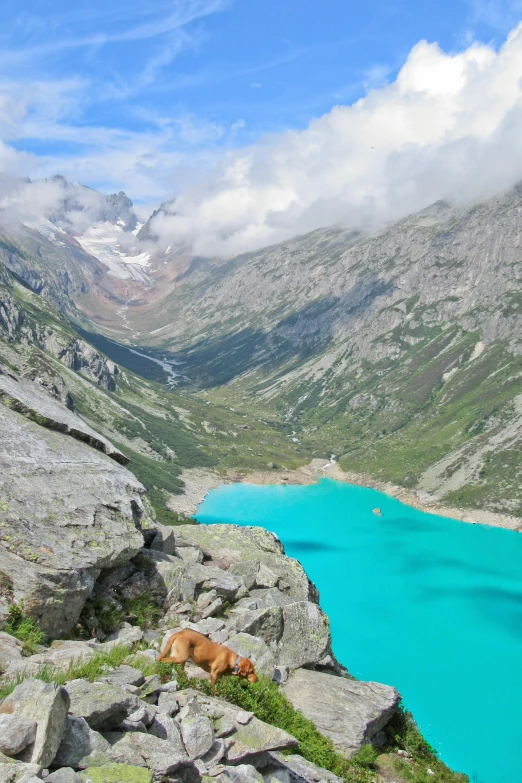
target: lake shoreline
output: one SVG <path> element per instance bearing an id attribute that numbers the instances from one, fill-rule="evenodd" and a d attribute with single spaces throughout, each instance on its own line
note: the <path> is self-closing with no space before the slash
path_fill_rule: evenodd
<path id="1" fill-rule="evenodd" d="M 381 481 L 367 474 L 343 471 L 336 462 L 324 463 L 324 460 L 315 459 L 309 464 L 293 470 L 273 469 L 248 473 L 229 472 L 222 474 L 207 469 L 195 468 L 184 470 L 180 477 L 185 482 L 185 492 L 180 495 L 171 495 L 168 504 L 170 509 L 180 514 L 191 516 L 195 513 L 199 505 L 210 491 L 224 484 L 239 483 L 285 485 L 306 485 L 315 484 L 323 478 L 328 478 L 363 487 L 374 489 L 394 498 L 407 505 L 424 512 L 450 518 L 470 524 L 480 524 L 522 532 L 522 520 L 507 514 L 503 514 L 482 509 L 470 509 L 444 505 L 435 497 L 425 492 L 410 490 L 392 483 Z"/>

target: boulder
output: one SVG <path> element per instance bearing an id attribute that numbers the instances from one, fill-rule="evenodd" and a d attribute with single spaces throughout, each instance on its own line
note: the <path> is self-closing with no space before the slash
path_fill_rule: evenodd
<path id="1" fill-rule="evenodd" d="M 225 623 L 220 619 L 209 617 L 196 623 L 185 621 L 181 621 L 180 626 L 183 629 L 190 629 L 198 632 L 206 636 L 220 631 L 225 628 Z"/>
<path id="2" fill-rule="evenodd" d="M 65 727 L 64 735 L 53 763 L 53 767 L 70 767 L 74 769 L 81 769 L 96 764 L 107 762 L 107 752 L 111 747 L 101 734 L 91 728 L 83 717 L 68 716 Z"/>
<path id="3" fill-rule="evenodd" d="M 127 625 L 119 629 L 106 637 L 103 644 L 99 645 L 99 648 L 105 650 L 109 650 L 119 645 L 126 645 L 130 646 L 142 640 L 143 638 L 143 630 L 138 626 L 133 626 Z"/>
<path id="4" fill-rule="evenodd" d="M 317 590 L 309 580 L 300 563 L 292 558 L 285 557 L 282 544 L 273 534 L 259 527 L 244 527 L 216 524 L 218 525 L 181 525 L 176 527 L 176 545 L 184 544 L 199 546 L 207 558 L 211 558 L 220 568 L 229 568 L 232 564 L 248 561 L 255 561 L 269 569 L 276 579 L 278 587 L 295 601 L 318 600 Z"/>
<path id="5" fill-rule="evenodd" d="M 283 610 L 279 607 L 271 607 L 266 609 L 257 609 L 252 611 L 236 610 L 232 610 L 231 614 L 231 618 L 228 629 L 230 634 L 239 633 L 243 633 L 260 638 L 276 655 L 283 632 Z"/>
<path id="6" fill-rule="evenodd" d="M 141 702 L 139 698 L 114 684 L 97 682 L 91 683 L 85 680 L 79 679 L 67 683 L 67 688 L 70 698 L 70 714 L 76 717 L 83 717 L 92 729 L 103 731 L 108 731 L 120 725 L 125 718 L 141 706 Z"/>
<path id="7" fill-rule="evenodd" d="M 161 739 L 167 740 L 181 755 L 185 755 L 185 747 L 183 743 L 180 726 L 172 717 L 164 713 L 158 712 L 155 716 L 149 731 L 149 733 Z"/>
<path id="8" fill-rule="evenodd" d="M 23 645 L 18 639 L 4 632 L 0 632 L 0 673 L 4 672 L 7 667 L 11 662 L 20 661 L 22 660 L 22 655 Z"/>
<path id="9" fill-rule="evenodd" d="M 121 464 L 127 464 L 130 460 L 124 455 L 106 438 L 92 429 L 81 417 L 45 391 L 37 384 L 25 378 L 0 373 L 0 401 L 10 409 L 18 412 L 42 426 L 57 431 L 62 432 L 80 441 L 85 442 L 94 448 L 108 455 Z"/>
<path id="10" fill-rule="evenodd" d="M 141 686 L 144 682 L 145 678 L 140 670 L 128 665 L 121 665 L 113 671 L 99 678 L 98 681 L 113 684 L 123 688 L 128 685 L 135 686 Z"/>
<path id="11" fill-rule="evenodd" d="M 262 769 L 263 776 L 265 783 L 270 783 L 274 778 L 281 782 L 281 776 L 276 775 L 281 769 L 287 772 L 288 780 L 294 783 L 343 783 L 343 779 L 338 777 L 331 772 L 323 768 L 316 765 L 302 756 L 295 754 L 285 755 L 279 752 L 271 752 L 268 755 L 270 761 L 268 765 Z"/>
<path id="12" fill-rule="evenodd" d="M 256 673 L 267 677 L 271 679 L 274 673 L 275 659 L 271 651 L 265 642 L 259 638 L 246 633 L 240 633 L 230 637 L 227 641 L 227 646 L 239 655 L 248 658 L 254 663 L 255 667 Z"/>
<path id="13" fill-rule="evenodd" d="M 16 761 L 0 753 L 0 783 L 34 783 L 34 779 L 40 772 L 41 768 L 40 764 L 26 763 L 20 761 Z"/>
<path id="14" fill-rule="evenodd" d="M 27 676 L 34 676 L 42 669 L 48 667 L 65 670 L 73 663 L 82 661 L 86 662 L 96 654 L 94 643 L 77 641 L 60 641 L 52 643 L 51 647 L 37 654 L 13 661 L 9 664 L 5 672 L 8 677 L 22 672 Z"/>
<path id="15" fill-rule="evenodd" d="M 247 764 L 239 764 L 239 765 L 228 767 L 220 774 L 213 779 L 222 783 L 264 783 L 262 775 L 258 772 L 254 766 Z"/>
<path id="16" fill-rule="evenodd" d="M 158 524 L 157 526 L 155 535 L 150 545 L 150 549 L 156 550 L 169 555 L 175 555 L 175 546 L 174 527 Z"/>
<path id="17" fill-rule="evenodd" d="M 278 644 L 277 663 L 292 669 L 317 664 L 330 653 L 331 645 L 330 629 L 328 617 L 315 603 L 302 601 L 290 604 L 282 607 L 283 631 Z"/>
<path id="18" fill-rule="evenodd" d="M 91 767 L 81 772 L 79 776 L 82 783 L 152 783 L 153 775 L 152 770 L 143 767 L 117 763 L 111 763 L 109 764 L 96 767 Z"/>
<path id="19" fill-rule="evenodd" d="M 63 767 L 56 770 L 43 779 L 48 783 L 81 783 L 81 778 L 72 767 Z"/>
<path id="20" fill-rule="evenodd" d="M 158 711 L 164 714 L 171 716 L 176 715 L 179 711 L 179 704 L 177 698 L 173 694 L 165 692 L 160 692 L 158 700 Z"/>
<path id="21" fill-rule="evenodd" d="M 256 579 L 260 566 L 260 562 L 256 559 L 243 561 L 233 562 L 229 568 L 229 572 L 234 574 L 242 578 L 247 589 L 250 590 L 256 584 Z"/>
<path id="22" fill-rule="evenodd" d="M 283 692 L 295 708 L 299 710 L 314 723 L 322 734 L 331 739 L 337 749 L 349 758 L 357 752 L 364 743 L 368 743 L 388 722 L 395 712 L 400 700 L 400 694 L 392 687 L 372 682 L 361 682 L 310 670 L 300 669 L 291 673 L 287 683 L 281 687 Z"/>
<path id="23" fill-rule="evenodd" d="M 279 750 L 296 747 L 298 743 L 296 739 L 286 732 L 262 721 L 239 709 L 235 706 L 223 700 L 208 696 L 192 689 L 186 689 L 178 693 L 177 697 L 182 708 L 189 704 L 203 713 L 213 717 L 216 737 L 221 738 L 226 736 L 228 741 L 233 741 L 227 752 L 228 761 L 233 764 L 254 759 L 261 753 L 268 750 Z M 246 719 L 246 723 L 239 722 Z"/>
<path id="24" fill-rule="evenodd" d="M 104 453 L 68 435 L 41 426 L 15 411 L 0 404 L 0 480 L 2 540 L 0 547 L 0 575 L 9 588 L 0 592 L 0 620 L 11 603 L 23 601 L 29 613 L 46 633 L 59 636 L 74 626 L 101 570 L 117 566 L 136 554 L 143 545 L 143 536 L 139 528 L 153 523 L 142 502 L 144 489 L 132 474 Z"/>
<path id="25" fill-rule="evenodd" d="M 26 679 L 5 699 L 0 708 L 0 714 L 14 714 L 18 718 L 29 720 L 37 719 L 37 728 L 34 741 L 25 748 L 18 756 L 21 761 L 33 764 L 38 764 L 42 767 L 49 767 L 56 755 L 63 735 L 70 700 L 67 691 L 62 687 L 53 683 L 45 683 L 40 680 Z"/>
<path id="26" fill-rule="evenodd" d="M 187 757 L 185 753 L 181 753 L 175 746 L 168 742 L 148 734 L 136 732 L 121 733 L 110 732 L 106 736 L 111 745 L 110 753 L 113 760 L 120 764 L 150 768 L 158 776 L 169 775 L 177 770 L 181 766 L 187 763 Z"/>
<path id="27" fill-rule="evenodd" d="M 37 725 L 35 720 L 23 718 L 16 714 L 0 714 L 0 751 L 8 756 L 15 756 L 25 749 L 29 744 L 33 743 L 36 737 Z"/>
<path id="28" fill-rule="evenodd" d="M 192 760 L 202 757 L 211 750 L 214 740 L 214 732 L 212 722 L 204 715 L 189 715 L 181 720 L 181 734 L 188 756 Z"/>

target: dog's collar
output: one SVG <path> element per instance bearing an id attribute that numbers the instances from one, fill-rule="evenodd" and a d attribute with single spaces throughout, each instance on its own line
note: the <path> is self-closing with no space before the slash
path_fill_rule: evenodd
<path id="1" fill-rule="evenodd" d="M 238 656 L 234 666 L 233 674 L 236 676 L 238 676 L 239 670 L 239 666 L 241 658 L 241 657 L 239 654 Z"/>

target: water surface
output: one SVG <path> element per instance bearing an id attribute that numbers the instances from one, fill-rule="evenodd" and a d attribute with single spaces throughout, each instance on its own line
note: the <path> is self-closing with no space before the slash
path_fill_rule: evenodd
<path id="1" fill-rule="evenodd" d="M 227 485 L 211 491 L 195 515 L 201 523 L 229 522 L 242 525 L 259 525 L 279 535 L 288 555 L 298 558 L 320 591 L 321 605 L 331 619 L 334 653 L 355 677 L 395 685 L 424 733 L 446 763 L 481 783 L 522 783 L 522 535 L 511 531 L 464 523 L 419 511 L 377 491 L 326 479 L 311 486 Z M 371 512 L 380 507 L 382 518 Z"/>

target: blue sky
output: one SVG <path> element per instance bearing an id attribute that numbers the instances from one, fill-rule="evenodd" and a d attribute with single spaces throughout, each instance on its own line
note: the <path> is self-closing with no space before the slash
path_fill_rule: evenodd
<path id="1" fill-rule="evenodd" d="M 35 176 L 47 176 L 59 170 L 76 179 L 103 189 L 125 188 L 136 201 L 151 202 L 184 189 L 220 160 L 225 152 L 255 143 L 262 135 L 301 129 L 339 104 L 348 106 L 374 88 L 393 82 L 413 47 L 420 41 L 437 42 L 444 52 L 458 52 L 478 40 L 498 48 L 522 15 L 522 0 L 365 0 L 148 0 L 93 0 L 73 3 L 62 0 L 3 0 L 0 39 L 0 141 L 3 145 L 4 166 Z"/>

